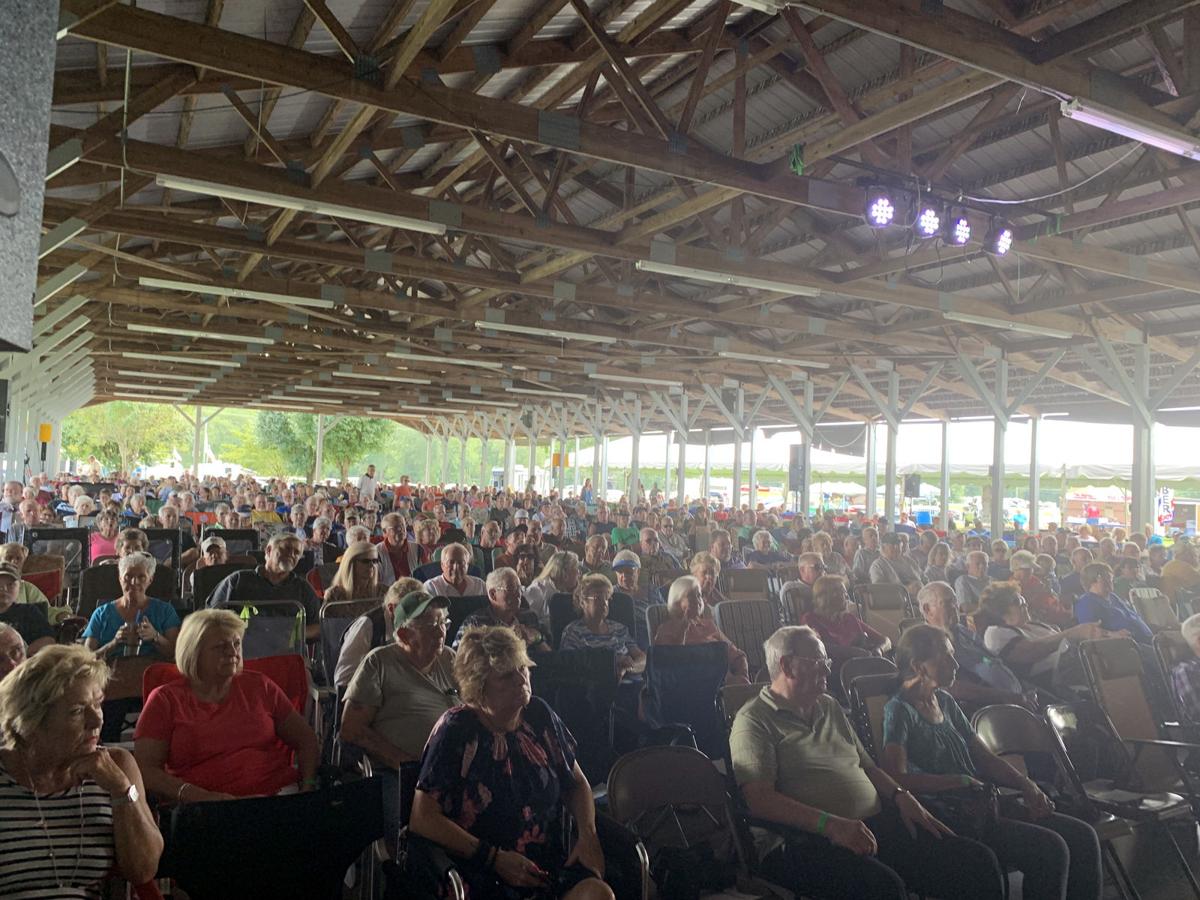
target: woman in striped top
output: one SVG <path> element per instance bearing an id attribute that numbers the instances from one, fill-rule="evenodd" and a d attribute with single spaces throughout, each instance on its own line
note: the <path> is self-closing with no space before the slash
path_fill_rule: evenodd
<path id="1" fill-rule="evenodd" d="M 646 656 L 637 644 L 625 625 L 607 618 L 613 586 L 604 575 L 588 575 L 583 578 L 576 595 L 576 604 L 581 613 L 582 617 L 566 626 L 560 639 L 560 650 L 568 650 L 594 647 L 611 648 L 615 651 L 618 676 L 627 682 L 641 679 L 637 677 L 645 670 Z"/>
<path id="2" fill-rule="evenodd" d="M 162 838 L 145 803 L 141 776 L 131 755 L 124 750 L 99 746 L 103 689 L 109 673 L 105 663 L 81 646 L 50 646 L 14 669 L 0 685 L 0 897 L 16 898 L 99 898 L 102 879 L 114 872 L 136 886 L 153 880 L 162 848 Z"/>

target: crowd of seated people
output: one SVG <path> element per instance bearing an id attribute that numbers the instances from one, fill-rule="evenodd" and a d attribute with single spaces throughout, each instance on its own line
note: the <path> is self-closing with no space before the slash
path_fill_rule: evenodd
<path id="1" fill-rule="evenodd" d="M 633 716 L 653 647 L 721 644 L 730 685 L 750 683 L 746 651 L 718 627 L 714 609 L 730 601 L 730 572 L 766 568 L 778 620 L 804 624 L 782 628 L 765 645 L 767 684 L 734 720 L 733 770 L 754 816 L 810 833 L 810 843 L 765 839 L 763 870 L 816 896 L 902 897 L 910 889 L 935 896 L 1002 897 L 1004 868 L 1025 871 L 1025 897 L 1097 897 L 1100 859 L 1090 826 L 1052 811 L 1037 785 L 985 751 L 965 717 L 986 704 L 1015 704 L 1038 712 L 1057 691 L 1082 687 L 1076 646 L 1083 640 L 1128 636 L 1152 666 L 1154 634 L 1134 603 L 1137 589 L 1158 588 L 1183 614 L 1200 577 L 1193 545 L 1057 530 L 1006 541 L 960 530 L 904 530 L 879 523 L 643 500 L 588 504 L 556 494 L 412 485 L 319 486 L 186 476 L 87 492 L 81 484 L 6 486 L 0 511 L 13 539 L 0 552 L 0 793 L 38 799 L 19 774 L 90 805 L 108 785 L 113 812 L 104 873 L 82 865 L 71 878 L 96 880 L 114 871 L 139 884 L 152 872 L 160 845 L 142 821 L 146 798 L 164 806 L 313 790 L 324 744 L 272 680 L 241 665 L 248 623 L 282 599 L 303 610 L 309 656 L 331 653 L 338 745 L 368 758 L 385 784 L 388 822 L 397 824 L 399 771 L 403 764 L 421 765 L 411 830 L 450 851 L 481 897 L 508 888 L 552 887 L 557 896 L 605 897 L 603 859 L 591 845 L 590 789 L 574 759 L 574 741 L 556 710 L 530 695 L 529 670 L 544 653 L 611 648 L 622 699 Z M 92 772 L 32 771 L 11 749 L 46 725 L 8 717 L 7 693 L 31 690 L 18 674 L 51 651 L 55 666 L 66 666 L 47 708 L 85 692 L 83 742 L 94 753 L 133 733 L 134 755 L 111 749 Z M 82 648 L 56 647 L 55 621 L 45 613 L 73 601 L 72 587 L 49 599 L 21 576 L 30 552 L 24 530 L 73 524 L 89 529 L 88 560 L 116 567 L 119 594 L 97 603 L 81 633 Z M 830 691 L 829 666 L 862 653 L 894 656 L 900 671 L 880 759 L 867 755 Z M 954 833 L 970 831 L 938 793 L 985 782 L 1020 792 L 1029 815 L 981 839 Z M 857 587 L 883 583 L 903 588 L 927 626 L 910 626 L 896 646 L 859 614 Z M 131 662 L 176 664 L 179 673 L 143 698 L 113 692 L 121 669 Z M 180 532 L 174 594 L 158 596 L 150 587 L 165 561 L 150 554 L 149 526 Z M 329 603 L 365 600 L 334 648 L 321 646 L 321 623 Z M 1188 659 L 1170 673 L 1179 702 L 1200 717 L 1200 662 Z M 574 814 L 583 838 L 572 851 L 544 827 L 565 808 Z M 197 572 L 235 560 L 238 567 L 204 597 L 193 596 Z M 555 639 L 549 608 L 555 595 L 570 595 L 572 619 Z M 617 592 L 633 600 L 633 628 L 611 615 Z M 243 527 L 257 532 L 262 553 L 252 564 L 243 549 Z M 453 605 L 464 598 L 478 604 L 447 634 Z M 1187 619 L 1182 636 L 1200 652 L 1200 619 Z M 535 784 L 531 802 L 514 811 L 506 798 Z M 140 836 L 138 853 L 122 845 L 121 828 Z M 124 785 L 135 786 L 140 799 L 122 802 Z M 503 745 L 511 766 L 492 765 Z M 491 749 L 463 756 L 473 740 Z"/>

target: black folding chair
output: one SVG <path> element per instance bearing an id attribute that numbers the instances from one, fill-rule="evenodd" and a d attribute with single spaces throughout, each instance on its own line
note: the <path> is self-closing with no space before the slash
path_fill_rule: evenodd
<path id="1" fill-rule="evenodd" d="M 585 774 L 593 784 L 605 781 L 614 758 L 614 728 L 613 713 L 618 691 L 614 650 L 607 648 L 589 648 L 538 654 L 536 666 L 530 671 L 533 693 L 544 699 L 560 716 L 577 741 L 579 762 Z"/>
<path id="2" fill-rule="evenodd" d="M 646 689 L 643 701 L 644 716 L 647 723 L 659 729 L 674 725 L 686 725 L 692 732 L 697 748 L 714 760 L 724 755 L 724 726 L 717 709 L 717 695 L 728 673 L 728 651 L 724 641 L 685 646 L 656 645 L 649 648 L 645 675 Z"/>
<path id="3" fill-rule="evenodd" d="M 312 793 L 175 806 L 171 813 L 158 877 L 171 877 L 192 900 L 226 900 L 231 897 L 302 897 L 314 900 L 341 900 L 344 874 L 369 844 L 384 835 L 380 779 L 369 778 L 341 783 Z"/>

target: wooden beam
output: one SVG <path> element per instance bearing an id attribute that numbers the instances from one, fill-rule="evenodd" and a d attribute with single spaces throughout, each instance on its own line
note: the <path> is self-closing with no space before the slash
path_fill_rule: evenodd
<path id="1" fill-rule="evenodd" d="M 337 17 L 327 6 L 325 0 L 304 0 L 305 5 L 321 23 L 342 52 L 350 62 L 354 62 L 360 55 L 360 51 L 355 41 Z"/>

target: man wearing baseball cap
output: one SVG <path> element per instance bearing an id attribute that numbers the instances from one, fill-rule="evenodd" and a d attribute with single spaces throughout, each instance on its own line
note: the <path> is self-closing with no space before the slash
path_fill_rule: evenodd
<path id="1" fill-rule="evenodd" d="M 399 600 L 393 616 L 394 644 L 374 649 L 365 658 L 350 682 L 340 730 L 341 739 L 366 751 L 384 779 L 385 814 L 389 836 L 395 836 L 399 822 L 399 764 L 418 761 L 432 728 L 446 710 L 458 704 L 457 688 L 453 678 L 453 651 L 446 645 L 449 599 L 414 590 Z"/>
<path id="2" fill-rule="evenodd" d="M 5 562 L 0 564 L 0 621 L 11 626 L 21 635 L 27 647 L 27 653 L 30 657 L 44 647 L 54 643 L 54 633 L 47 619 L 45 611 L 38 605 L 17 603 L 20 587 L 20 570 L 13 564 Z"/>

